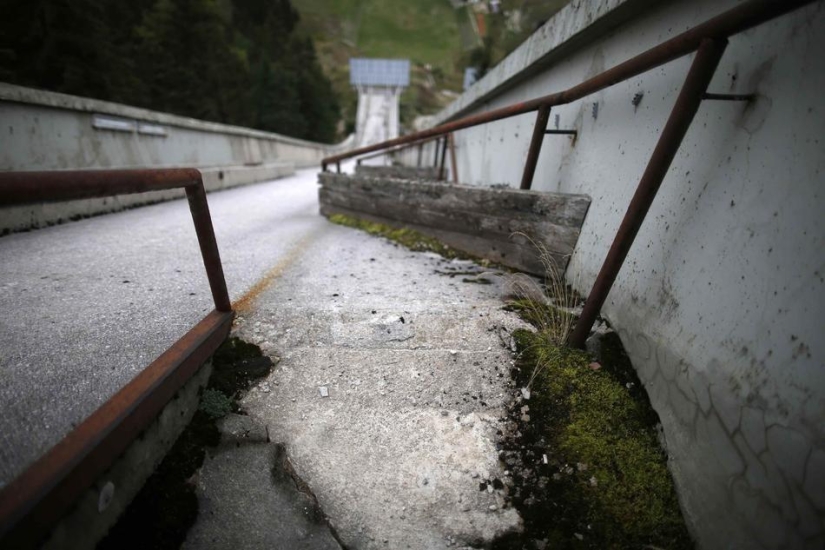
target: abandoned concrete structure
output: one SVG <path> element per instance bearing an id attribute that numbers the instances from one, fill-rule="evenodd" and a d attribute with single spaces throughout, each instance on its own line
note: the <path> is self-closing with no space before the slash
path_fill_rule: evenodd
<path id="1" fill-rule="evenodd" d="M 692 120 L 662 179 L 660 188 L 600 311 L 620 334 L 662 423 L 664 440 L 687 522 L 700 548 L 821 548 L 825 540 L 825 323 L 825 200 L 823 196 L 825 113 L 821 103 L 825 80 L 825 5 L 824 1 L 718 0 L 574 0 L 434 119 L 433 130 L 469 116 L 482 117 L 559 91 L 559 101 L 481 125 L 456 128 L 450 138 L 395 153 L 394 161 L 417 167 L 423 158 L 449 165 L 450 178 L 468 186 L 526 186 L 534 191 L 589 197 L 589 210 L 578 217 L 565 279 L 585 296 L 592 290 L 638 186 L 695 63 L 711 60 Z M 237 166 L 241 182 L 272 178 L 286 163 L 307 166 L 327 157 L 326 169 L 335 167 L 352 143 L 330 147 L 83 99 L 1 85 L 0 108 L 5 131 L 0 136 L 0 170 L 197 165 L 220 168 L 203 183 L 229 178 L 220 166 Z M 364 103 L 359 102 L 357 147 L 397 137 L 398 91 L 408 83 L 408 68 L 388 84 L 362 79 Z M 569 92 L 663 43 L 707 25 L 729 9 L 740 17 L 722 33 L 677 40 L 655 65 L 581 95 Z M 77 212 L 52 207 L 7 217 L 13 230 L 67 218 Z M 774 9 L 788 13 L 761 19 L 752 14 Z M 33 131 L 46 119 L 51 132 Z"/>

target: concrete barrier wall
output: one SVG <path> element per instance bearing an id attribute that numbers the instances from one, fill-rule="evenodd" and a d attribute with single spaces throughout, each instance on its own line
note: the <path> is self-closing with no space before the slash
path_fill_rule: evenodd
<path id="1" fill-rule="evenodd" d="M 688 522 L 701 548 L 821 548 L 825 542 L 825 190 L 825 103 L 825 2 L 818 3 L 732 38 L 710 88 L 717 93 L 757 93 L 755 103 L 704 101 L 603 309 L 620 334 L 662 420 L 673 471 Z M 690 56 L 551 112 L 549 128 L 578 129 L 578 138 L 546 136 L 533 185 L 536 190 L 590 195 L 593 200 L 568 271 L 568 280 L 586 294 L 594 281 L 691 63 Z M 571 2 L 500 65 L 435 118 L 438 123 L 568 88 L 740 3 L 734 0 L 582 0 Z M 531 114 L 456 133 L 459 180 L 475 185 L 519 184 L 535 117 Z"/>
<path id="2" fill-rule="evenodd" d="M 352 144 L 352 138 L 338 145 L 325 145 L 260 131 L 197 120 L 118 104 L 0 83 L 0 171 L 101 169 L 187 166 L 203 169 L 206 188 L 210 191 L 280 177 L 293 173 L 294 169 L 319 165 L 323 157 L 343 151 Z M 74 217 L 90 215 L 181 196 L 181 192 L 163 192 L 21 208 L 0 209 L 0 231 L 11 231 L 57 223 Z"/>

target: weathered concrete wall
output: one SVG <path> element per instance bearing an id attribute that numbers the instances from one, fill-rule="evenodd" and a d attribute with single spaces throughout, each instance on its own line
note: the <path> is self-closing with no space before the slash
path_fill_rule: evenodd
<path id="1" fill-rule="evenodd" d="M 202 168 L 208 191 L 281 177 L 293 173 L 295 167 L 317 166 L 323 157 L 340 152 L 350 146 L 352 138 L 338 145 L 325 145 L 260 131 L 191 119 L 117 104 L 0 83 L 0 171 L 102 169 L 186 166 Z M 53 224 L 75 217 L 113 211 L 122 208 L 181 196 L 181 192 L 165 192 L 0 210 L 0 231 L 11 231 Z"/>
<path id="2" fill-rule="evenodd" d="M 356 165 L 355 170 L 356 175 L 370 177 L 381 177 L 403 179 L 420 179 L 433 181 L 438 179 L 438 170 L 433 167 L 424 167 L 418 168 L 413 166 L 395 165 L 380 166 L 362 165 Z"/>
<path id="3" fill-rule="evenodd" d="M 664 426 L 672 466 L 688 521 L 701 548 L 822 548 L 825 543 L 825 305 L 825 198 L 823 194 L 825 115 L 822 99 L 825 80 L 825 2 L 818 3 L 732 38 L 710 88 L 715 92 L 759 94 L 754 104 L 706 101 L 689 131 L 603 310 L 619 331 Z M 547 136 L 540 156 L 534 190 L 587 194 L 594 198 L 568 271 L 568 278 L 581 292 L 589 291 L 685 77 L 692 55 L 552 112 L 549 126 L 579 130 L 575 146 L 569 137 Z M 437 122 L 510 104 L 570 87 L 739 3 L 735 0 L 679 0 L 661 1 L 583 0 L 570 3 L 506 60 L 437 117 Z M 460 181 L 481 185 L 505 182 L 517 187 L 536 115 L 531 114 L 456 133 Z M 631 101 L 643 93 L 638 107 Z"/>
<path id="4" fill-rule="evenodd" d="M 396 226 L 404 226 L 434 237 L 455 249 L 511 267 L 541 276 L 545 275 L 548 267 L 564 270 L 573 251 L 590 203 L 588 196 L 551 193 L 525 192 L 506 189 L 486 189 L 435 182 L 394 179 L 381 176 L 350 175 L 321 172 L 319 196 L 322 215 L 344 214 Z M 552 266 L 545 265 L 545 258 Z"/>

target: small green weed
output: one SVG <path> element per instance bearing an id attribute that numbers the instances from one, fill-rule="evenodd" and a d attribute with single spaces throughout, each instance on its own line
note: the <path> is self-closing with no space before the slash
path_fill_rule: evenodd
<path id="1" fill-rule="evenodd" d="M 232 410 L 232 403 L 231 399 L 218 390 L 210 389 L 204 389 L 199 405 L 199 410 L 205 413 L 212 419 L 219 419 L 229 414 Z"/>

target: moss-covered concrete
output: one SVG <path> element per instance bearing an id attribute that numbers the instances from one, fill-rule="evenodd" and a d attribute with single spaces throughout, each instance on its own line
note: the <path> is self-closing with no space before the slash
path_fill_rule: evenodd
<path id="1" fill-rule="evenodd" d="M 516 405 L 520 437 L 508 446 L 519 453 L 524 463 L 538 464 L 534 471 L 528 468 L 521 473 L 522 488 L 514 502 L 523 515 L 530 539 L 548 541 L 548 548 L 639 548 L 648 546 L 673 549 L 693 547 L 682 517 L 664 453 L 657 438 L 657 419 L 616 336 L 612 334 L 605 338 L 605 345 L 610 351 L 597 364 L 584 352 L 552 344 L 543 332 L 522 329 L 513 333 L 518 351 L 516 377 L 523 386 L 531 380 L 531 398 Z M 518 311 L 533 311 L 528 307 Z"/>
<path id="2" fill-rule="evenodd" d="M 396 228 L 385 224 L 377 223 L 341 214 L 333 214 L 328 219 L 333 223 L 365 231 L 369 234 L 385 238 L 414 251 L 433 252 L 449 259 L 457 258 L 462 259 L 477 259 L 451 248 L 436 239 L 411 229 L 405 228 Z M 480 264 L 487 265 L 485 260 L 478 260 Z"/>

